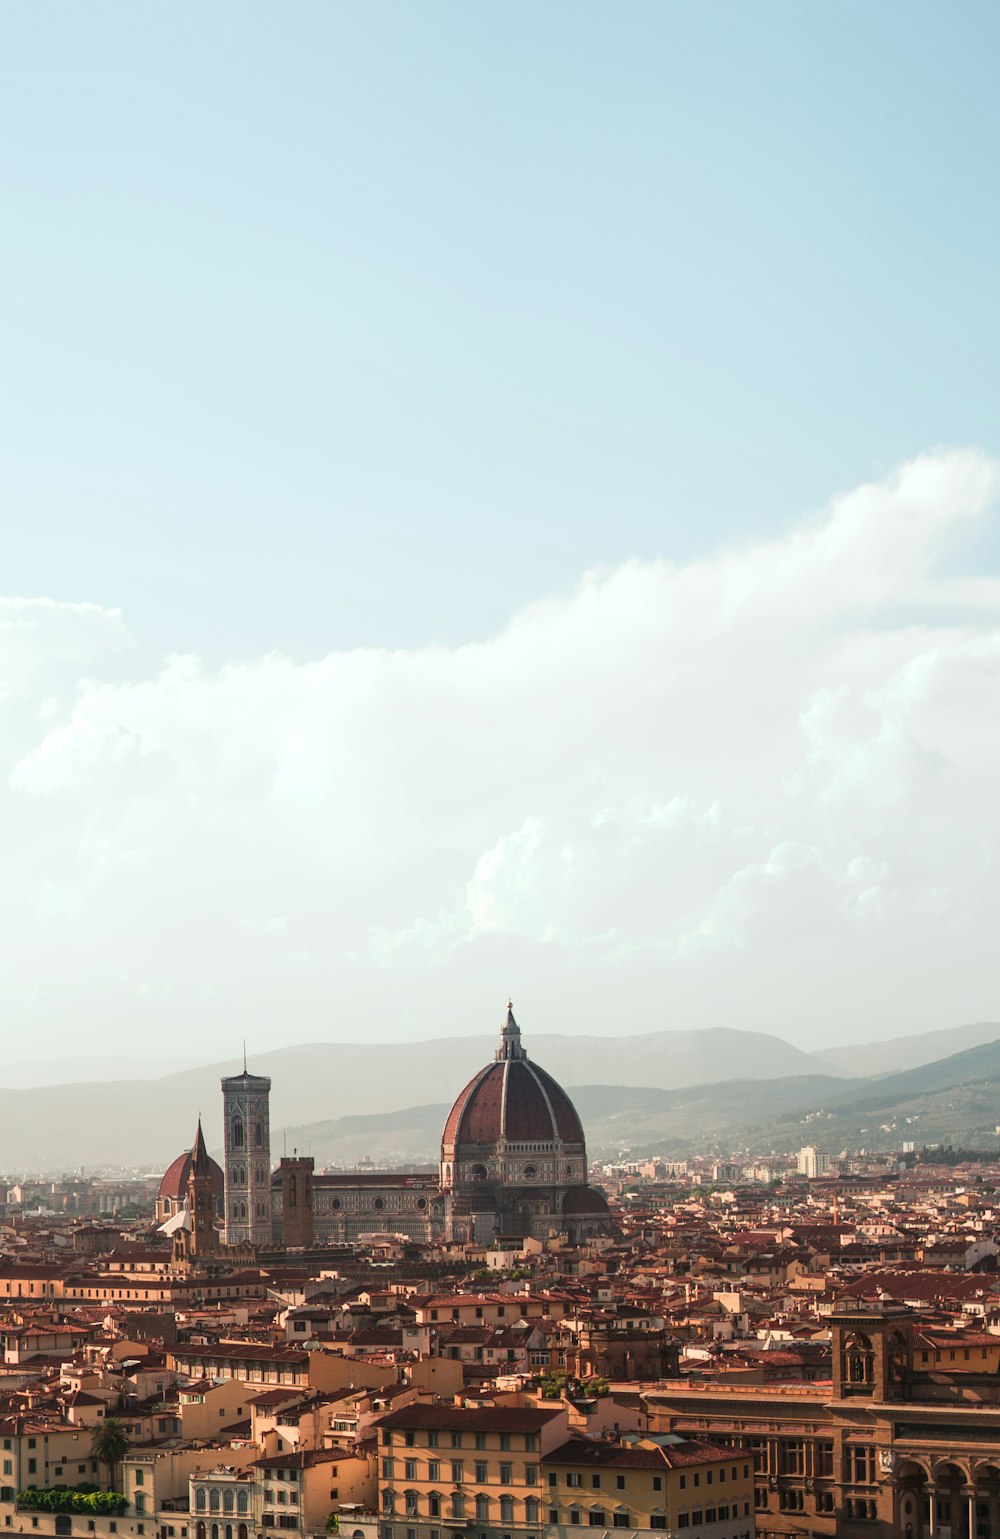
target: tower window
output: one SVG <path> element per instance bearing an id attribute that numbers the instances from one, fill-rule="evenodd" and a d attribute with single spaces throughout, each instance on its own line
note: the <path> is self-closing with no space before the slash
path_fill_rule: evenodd
<path id="1" fill-rule="evenodd" d="M 254 1124 L 254 1140 L 255 1146 L 259 1148 L 263 1146 L 263 1124 L 259 1121 Z"/>
<path id="2" fill-rule="evenodd" d="M 233 1146 L 241 1149 L 244 1145 L 244 1126 L 242 1121 L 238 1119 L 233 1122 Z"/>

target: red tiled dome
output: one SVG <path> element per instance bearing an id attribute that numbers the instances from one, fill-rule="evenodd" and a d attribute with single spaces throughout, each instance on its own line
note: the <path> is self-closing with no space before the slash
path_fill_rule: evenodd
<path id="1" fill-rule="evenodd" d="M 500 1142 L 584 1144 L 584 1133 L 575 1108 L 564 1090 L 547 1073 L 529 1060 L 520 1045 L 518 1029 L 510 1013 L 501 1052 L 507 1054 L 482 1069 L 460 1093 L 447 1119 L 442 1143 L 449 1147 L 468 1144 L 494 1145 Z"/>
<path id="2" fill-rule="evenodd" d="M 168 1168 L 161 1180 L 157 1195 L 158 1199 L 169 1198 L 180 1201 L 187 1195 L 192 1159 L 192 1153 L 189 1149 L 177 1157 Z M 220 1197 L 224 1194 L 224 1174 L 219 1164 L 209 1157 L 209 1165 L 211 1170 L 213 1194 Z"/>
<path id="3" fill-rule="evenodd" d="M 608 1201 L 602 1192 L 588 1186 L 571 1187 L 566 1193 L 563 1202 L 563 1212 L 567 1215 L 577 1216 L 596 1215 L 607 1216 L 609 1212 Z"/>

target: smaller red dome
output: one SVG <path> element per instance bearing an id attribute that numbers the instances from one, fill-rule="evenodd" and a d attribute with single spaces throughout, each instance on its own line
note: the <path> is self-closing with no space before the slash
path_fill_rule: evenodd
<path id="1" fill-rule="evenodd" d="M 570 1188 L 566 1193 L 563 1202 L 563 1214 L 574 1216 L 600 1215 L 606 1217 L 609 1212 L 609 1205 L 603 1193 L 589 1186 L 578 1186 Z"/>
<path id="2" fill-rule="evenodd" d="M 168 1168 L 161 1179 L 157 1195 L 158 1199 L 169 1198 L 180 1202 L 187 1195 L 192 1161 L 192 1153 L 189 1149 L 177 1157 Z M 224 1174 L 217 1162 L 209 1158 L 209 1166 L 211 1171 L 213 1195 L 222 1197 L 224 1193 Z"/>

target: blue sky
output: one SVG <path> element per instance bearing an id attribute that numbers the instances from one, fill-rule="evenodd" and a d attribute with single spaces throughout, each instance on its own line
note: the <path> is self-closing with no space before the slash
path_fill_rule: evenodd
<path id="1" fill-rule="evenodd" d="M 300 658 L 352 643 L 405 645 L 489 635 L 521 602 L 569 584 L 590 565 L 658 555 L 678 560 L 781 528 L 846 489 L 940 443 L 997 447 L 997 12 L 993 6 L 741 4 L 361 5 L 64 6 L 35 1 L 3 9 L 0 161 L 5 209 L 2 504 L 9 527 L 5 590 L 122 606 L 142 647 L 196 651 L 218 663 L 278 648 Z"/>
<path id="2" fill-rule="evenodd" d="M 997 7 L 841 4 L 57 4 L 31 0 L 0 11 L 0 159 L 3 274 L 0 643 L 0 1017 L 72 1056 L 84 1040 L 129 1057 L 232 1055 L 233 1044 L 489 1030 L 510 991 L 532 1030 L 622 1031 L 723 1024 L 774 1030 L 812 1046 L 998 1018 L 990 918 L 999 898 L 1000 521 Z"/>

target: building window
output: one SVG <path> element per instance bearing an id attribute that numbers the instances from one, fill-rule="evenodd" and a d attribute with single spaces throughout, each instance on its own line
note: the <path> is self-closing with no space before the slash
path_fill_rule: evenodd
<path id="1" fill-rule="evenodd" d="M 780 1473 L 784 1475 L 800 1476 L 805 1474 L 805 1442 L 798 1440 L 782 1440 L 780 1444 Z"/>
<path id="2" fill-rule="evenodd" d="M 848 1480 L 855 1484 L 875 1484 L 875 1447 L 866 1445 L 849 1445 L 847 1451 Z"/>
<path id="3" fill-rule="evenodd" d="M 589 1513 L 589 1526 L 602 1528 L 606 1526 L 606 1516 L 604 1510 L 600 1508 L 592 1508 Z"/>
<path id="4" fill-rule="evenodd" d="M 509 1485 L 513 1483 L 513 1478 L 512 1465 L 509 1463 L 500 1463 L 500 1484 Z"/>
<path id="5" fill-rule="evenodd" d="M 571 1488 L 579 1488 L 582 1483 L 582 1478 L 580 1472 L 571 1471 L 566 1472 L 566 1485 Z"/>
<path id="6" fill-rule="evenodd" d="M 487 1480 L 487 1464 L 484 1462 L 475 1462 L 475 1479 L 478 1484 L 485 1484 Z"/>

